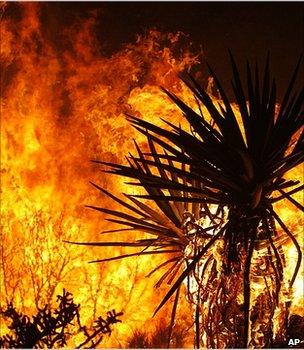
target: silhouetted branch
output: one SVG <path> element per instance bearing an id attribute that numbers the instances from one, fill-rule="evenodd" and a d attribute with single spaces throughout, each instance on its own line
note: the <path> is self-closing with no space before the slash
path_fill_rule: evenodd
<path id="1" fill-rule="evenodd" d="M 11 334 L 7 334 L 0 338 L 0 348 L 55 348 L 62 347 L 67 345 L 67 341 L 71 335 L 70 330 L 71 326 L 77 327 L 77 331 L 83 333 L 85 340 L 75 348 L 81 348 L 90 343 L 91 348 L 96 347 L 102 340 L 104 335 L 110 335 L 112 331 L 111 327 L 113 324 L 121 322 L 118 318 L 122 313 L 118 313 L 114 310 L 108 312 L 106 319 L 100 317 L 94 321 L 93 330 L 90 334 L 86 326 L 82 326 L 79 311 L 80 305 L 75 304 L 73 300 L 72 294 L 63 289 L 62 295 L 57 295 L 57 301 L 58 305 L 56 309 L 52 311 L 48 304 L 38 310 L 37 314 L 31 318 L 17 311 L 12 303 L 9 303 L 5 310 L 0 310 L 0 314 L 5 318 L 10 319 L 10 325 L 7 327 L 11 330 Z"/>

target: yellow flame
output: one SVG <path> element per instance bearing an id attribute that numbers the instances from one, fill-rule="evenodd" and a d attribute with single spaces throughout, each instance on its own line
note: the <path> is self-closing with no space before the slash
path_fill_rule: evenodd
<path id="1" fill-rule="evenodd" d="M 166 309 L 158 318 L 151 320 L 153 312 L 165 291 L 165 285 L 156 294 L 153 285 L 157 279 L 148 279 L 144 277 L 162 259 L 144 257 L 107 264 L 87 264 L 91 260 L 108 257 L 135 250 L 115 248 L 91 249 L 62 243 L 63 239 L 78 241 L 94 241 L 104 239 L 119 239 L 113 235 L 100 237 L 99 232 L 108 228 L 104 216 L 84 208 L 84 204 L 114 205 L 89 185 L 90 179 L 111 191 L 119 193 L 126 189 L 122 180 L 104 175 L 90 160 L 96 157 L 105 161 L 123 162 L 124 157 L 133 146 L 133 137 L 142 145 L 144 138 L 131 129 L 125 117 L 125 112 L 141 116 L 147 120 L 160 124 L 159 117 L 164 117 L 171 121 L 180 120 L 181 115 L 176 106 L 169 101 L 158 87 L 163 86 L 194 106 L 193 98 L 177 77 L 177 73 L 187 69 L 197 62 L 197 57 L 186 48 L 182 48 L 175 54 L 181 33 L 167 35 L 152 30 L 145 36 L 139 36 L 135 44 L 128 44 L 110 57 L 104 57 L 97 50 L 98 45 L 93 30 L 95 17 L 65 29 L 61 35 L 65 46 L 58 49 L 42 25 L 39 16 L 39 6 L 31 4 L 20 4 L 21 16 L 14 19 L 4 16 L 1 25 L 1 61 L 5 72 L 1 97 L 2 130 L 1 134 L 2 228 L 1 273 L 1 306 L 11 299 L 20 310 L 33 315 L 38 307 L 48 303 L 53 304 L 55 296 L 64 288 L 74 294 L 76 302 L 82 305 L 81 312 L 84 324 L 113 308 L 126 314 L 123 323 L 115 328 L 113 336 L 104 342 L 103 346 L 125 346 L 128 338 L 136 328 L 141 327 L 149 331 L 169 313 Z M 287 202 L 277 208 L 294 230 L 299 230 L 294 209 Z M 300 312 L 298 298 L 303 297 L 300 275 L 295 284 L 294 291 L 295 305 L 293 310 Z M 184 300 L 184 314 L 179 317 L 192 321 Z M 286 254 L 291 254 L 289 268 L 292 269 L 293 249 L 288 247 Z"/>

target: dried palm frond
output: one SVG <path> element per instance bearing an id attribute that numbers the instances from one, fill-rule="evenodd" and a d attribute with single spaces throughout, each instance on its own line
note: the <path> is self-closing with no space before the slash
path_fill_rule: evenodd
<path id="1" fill-rule="evenodd" d="M 259 245 L 266 244 L 276 279 L 274 298 L 278 297 L 283 277 L 283 265 L 276 222 L 294 244 L 299 255 L 290 284 L 294 283 L 301 261 L 301 250 L 296 239 L 273 208 L 272 204 L 285 198 L 302 212 L 304 207 L 291 196 L 303 189 L 303 184 L 283 178 L 286 173 L 303 162 L 304 156 L 303 108 L 304 88 L 297 94 L 292 94 L 300 65 L 299 61 L 278 111 L 276 111 L 276 83 L 270 80 L 268 56 L 262 80 L 257 67 L 254 73 L 247 62 L 247 80 L 243 84 L 236 63 L 230 54 L 233 76 L 232 85 L 236 102 L 242 119 L 238 120 L 219 80 L 212 69 L 208 66 L 220 95 L 222 102 L 217 105 L 200 84 L 191 76 L 181 78 L 192 92 L 199 105 L 203 105 L 208 111 L 212 121 L 207 121 L 200 107 L 198 113 L 171 92 L 162 89 L 181 110 L 190 127 L 190 132 L 165 120 L 169 130 L 129 115 L 128 119 L 135 128 L 147 138 L 149 152 L 143 153 L 136 143 L 137 155 L 130 155 L 127 166 L 99 161 L 94 162 L 110 167 L 105 172 L 131 179 L 130 185 L 143 187 L 146 194 L 131 195 L 125 194 L 126 200 L 118 198 L 96 185 L 95 187 L 121 205 L 120 211 L 90 206 L 91 208 L 110 215 L 109 221 L 122 225 L 121 233 L 136 230 L 151 234 L 153 238 L 138 240 L 131 242 L 95 242 L 79 244 L 102 246 L 129 246 L 142 248 L 139 252 L 96 261 L 112 260 L 146 254 L 166 254 L 167 260 L 152 271 L 167 267 L 166 271 L 158 284 L 165 280 L 172 285 L 155 312 L 159 310 L 174 294 L 178 295 L 182 282 L 196 271 L 203 257 L 212 257 L 211 249 L 220 240 L 224 242 L 223 273 L 231 273 L 234 264 L 240 261 L 243 275 L 244 316 L 242 346 L 248 347 L 250 307 L 250 273 L 252 257 Z M 209 259 L 201 274 L 212 272 L 213 261 Z M 147 200 L 152 200 L 156 207 L 147 204 Z M 174 302 L 173 319 L 175 315 L 177 302 Z M 186 253 L 190 245 L 190 256 Z M 199 324 L 199 314 L 195 321 Z"/>

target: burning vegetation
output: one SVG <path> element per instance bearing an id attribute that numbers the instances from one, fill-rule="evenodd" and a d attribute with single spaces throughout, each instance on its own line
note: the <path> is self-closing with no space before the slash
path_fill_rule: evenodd
<path id="1" fill-rule="evenodd" d="M 21 348 L 25 349 L 32 348 L 46 348 L 50 349 L 66 347 L 69 339 L 77 334 L 82 336 L 82 341 L 74 348 L 95 348 L 99 346 L 105 335 L 110 335 L 112 331 L 112 325 L 121 322 L 118 318 L 123 313 L 118 313 L 114 310 L 108 312 L 106 318 L 99 317 L 94 321 L 93 330 L 90 334 L 87 327 L 81 324 L 81 319 L 79 311 L 80 305 L 76 305 L 71 294 L 63 290 L 62 295 L 57 295 L 57 308 L 52 311 L 47 303 L 43 308 L 38 308 L 37 314 L 31 318 L 21 313 L 18 313 L 12 303 L 7 306 L 6 310 L 1 310 L 1 315 L 10 321 L 9 329 L 15 334 L 8 334 L 0 337 L 0 344 L 1 348 Z M 72 331 L 73 327 L 77 329 Z"/>
<path id="2" fill-rule="evenodd" d="M 165 120 L 171 131 L 130 115 L 128 119 L 137 131 L 146 136 L 149 149 L 145 152 L 135 143 L 138 155 L 128 157 L 128 166 L 99 161 L 94 162 L 111 167 L 106 172 L 130 178 L 129 185 L 144 188 L 145 194 L 125 194 L 129 201 L 123 201 L 95 184 L 95 187 L 121 205 L 124 210 L 119 211 L 92 206 L 91 208 L 114 217 L 110 221 L 120 224 L 125 228 L 105 232 L 125 232 L 139 230 L 150 236 L 130 242 L 92 242 L 83 244 L 98 246 L 130 246 L 142 249 L 134 253 L 94 261 L 102 262 L 142 255 L 164 254 L 168 258 L 149 273 L 165 269 L 156 287 L 166 281 L 170 288 L 155 312 L 159 311 L 170 298 L 175 295 L 171 323 L 173 329 L 180 288 L 186 279 L 188 300 L 195 305 L 196 347 L 221 348 L 273 347 L 275 341 L 286 338 L 287 323 L 290 305 L 289 296 L 300 268 L 302 257 L 301 249 L 295 236 L 274 209 L 274 204 L 286 198 L 298 211 L 303 211 L 303 205 L 290 196 L 303 190 L 303 185 L 297 180 L 286 178 L 287 173 L 303 163 L 304 152 L 303 112 L 304 90 L 290 99 L 300 63 L 298 63 L 282 102 L 276 111 L 276 84 L 270 77 L 268 57 L 262 80 L 256 67 L 254 78 L 250 67 L 247 63 L 247 81 L 244 89 L 234 58 L 230 55 L 233 74 L 233 88 L 240 116 L 236 115 L 215 73 L 209 68 L 221 98 L 216 102 L 191 75 L 184 82 L 193 94 L 197 103 L 196 110 L 168 91 L 163 90 L 181 110 L 189 125 L 187 129 Z M 296 262 L 290 280 L 284 279 L 285 253 L 283 249 L 284 241 L 290 241 L 296 248 Z M 209 114 L 209 122 L 205 117 L 203 106 Z M 280 329 L 274 330 L 274 322 L 278 323 Z M 148 204 L 143 200 L 152 200 L 154 204 Z"/>
<path id="3" fill-rule="evenodd" d="M 235 103 L 230 103 L 218 78 L 211 69 L 207 92 L 196 79 L 184 74 L 198 63 L 198 56 L 192 53 L 184 33 L 168 34 L 150 31 L 108 58 L 103 56 L 94 35 L 95 13 L 86 20 L 50 30 L 46 7 L 28 4 L 2 6 L 1 33 L 1 173 L 2 186 L 1 307 L 11 301 L 18 312 L 33 316 L 46 304 L 55 306 L 55 297 L 64 288 L 72 293 L 76 302 L 81 304 L 81 319 L 92 331 L 98 315 L 113 308 L 123 311 L 122 323 L 115 325 L 111 337 L 103 339 L 103 346 L 138 347 L 194 346 L 211 348 L 283 346 L 292 332 L 288 326 L 297 317 L 303 317 L 303 272 L 300 212 L 304 209 L 301 203 L 303 148 L 303 91 L 296 95 L 292 90 L 299 64 L 282 101 L 277 101 L 275 83 L 271 81 L 268 59 L 263 74 L 247 66 L 247 79 L 242 83 L 235 62 L 231 57 Z M 75 347 L 81 343 L 79 334 L 69 340 L 68 346 Z M 100 172 L 100 163 L 107 165 L 106 171 L 123 176 L 116 177 Z M 7 325 L 2 319 L 1 336 L 8 332 Z M 165 339 L 161 344 L 156 342 L 155 330 Z M 138 154 L 124 158 L 134 146 Z M 87 242 L 83 245 L 67 244 L 62 241 Z M 86 205 L 100 212 L 87 209 Z"/>

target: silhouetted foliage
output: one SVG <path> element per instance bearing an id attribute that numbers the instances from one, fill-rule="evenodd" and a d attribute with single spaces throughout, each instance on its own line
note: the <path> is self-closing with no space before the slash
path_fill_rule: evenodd
<path id="1" fill-rule="evenodd" d="M 221 100 L 216 100 L 191 75 L 181 78 L 193 94 L 197 105 L 195 108 L 167 90 L 163 90 L 182 112 L 187 126 L 177 125 L 165 119 L 167 128 L 131 115 L 127 118 L 136 130 L 147 138 L 148 152 L 135 143 L 137 155 L 129 154 L 127 165 L 97 160 L 93 162 L 106 166 L 103 172 L 129 178 L 126 183 L 134 188 L 141 188 L 146 193 L 126 194 L 120 198 L 94 183 L 96 188 L 121 206 L 120 210 L 94 206 L 87 207 L 109 215 L 108 221 L 122 226 L 118 229 L 114 228 L 103 233 L 139 231 L 150 234 L 149 238 L 122 240 L 74 243 L 90 246 L 109 247 L 114 246 L 138 248 L 137 252 L 93 260 L 103 262 L 143 255 L 163 254 L 166 260 L 152 270 L 149 276 L 162 268 L 167 268 L 155 286 L 165 281 L 170 288 L 155 311 L 156 314 L 175 294 L 170 324 L 174 323 L 180 288 L 185 281 L 196 280 L 197 292 L 193 301 L 195 305 L 196 347 L 205 346 L 210 348 L 269 347 L 273 341 L 273 319 L 279 300 L 284 278 L 285 257 L 282 241 L 292 242 L 297 252 L 293 273 L 288 286 L 291 290 L 301 266 L 302 252 L 295 233 L 291 232 L 273 204 L 286 200 L 303 213 L 304 206 L 291 196 L 302 191 L 304 186 L 300 180 L 290 179 L 285 175 L 291 170 L 302 164 L 304 159 L 304 140 L 303 119 L 304 89 L 295 92 L 295 83 L 301 64 L 299 60 L 282 101 L 276 100 L 276 84 L 270 75 L 268 55 L 263 74 L 247 62 L 246 78 L 242 79 L 234 57 L 230 54 L 233 79 L 232 84 L 239 116 L 225 93 L 225 89 L 212 69 L 208 66 Z M 257 268 L 256 276 L 266 288 L 253 303 L 251 297 L 255 261 L 257 266 L 267 266 L 266 274 Z M 220 250 L 221 262 L 216 256 L 215 249 Z M 288 313 L 288 304 L 282 313 Z M 242 294 L 243 302 L 236 298 Z M 211 120 L 206 119 L 207 110 Z M 267 311 L 262 307 L 267 304 Z"/>
<path id="2" fill-rule="evenodd" d="M 133 349 L 134 348 L 151 348 L 150 342 L 146 333 L 140 330 L 136 330 L 133 334 L 128 343 L 128 347 Z"/>
<path id="3" fill-rule="evenodd" d="M 131 337 L 128 342 L 127 347 L 132 349 L 139 348 L 143 349 L 144 348 L 168 348 L 168 340 L 169 342 L 168 336 L 169 330 L 167 325 L 159 325 L 151 335 L 141 330 L 136 330 Z M 171 336 L 170 334 L 170 348 L 183 348 L 184 346 L 185 331 L 179 327 L 175 326 Z"/>
<path id="4" fill-rule="evenodd" d="M 87 327 L 81 325 L 79 310 L 80 306 L 74 303 L 72 294 L 63 289 L 62 295 L 57 295 L 57 301 L 58 305 L 55 310 L 51 310 L 48 304 L 39 310 L 36 315 L 31 318 L 24 314 L 18 312 L 11 301 L 5 310 L 1 310 L 1 315 L 11 321 L 8 327 L 12 332 L 0 338 L 0 348 L 55 348 L 62 347 L 67 345 L 67 341 L 71 335 L 70 330 L 70 326 L 77 327 L 77 331 L 84 335 L 84 341 L 75 348 L 80 348 L 86 346 L 93 348 L 97 346 L 102 340 L 104 335 L 110 335 L 112 330 L 111 326 L 116 323 L 121 322 L 118 318 L 122 313 L 116 313 L 115 310 L 109 311 L 105 319 L 101 317 L 94 321 L 93 330 L 89 331 Z"/>

